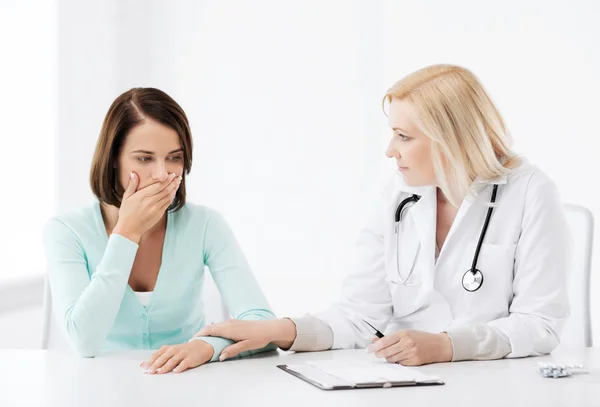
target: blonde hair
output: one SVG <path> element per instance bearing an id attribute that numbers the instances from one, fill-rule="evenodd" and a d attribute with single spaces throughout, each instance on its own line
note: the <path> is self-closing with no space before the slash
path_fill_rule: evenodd
<path id="1" fill-rule="evenodd" d="M 413 110 L 413 121 L 421 131 L 432 140 L 431 151 L 434 171 L 442 191 L 453 205 L 458 207 L 463 198 L 475 191 L 474 181 L 479 179 L 484 182 L 505 175 L 520 164 L 520 158 L 511 151 L 512 140 L 507 131 L 501 115 L 480 82 L 472 72 L 459 66 L 441 64 L 429 66 L 412 73 L 395 83 L 384 96 L 383 104 L 397 98 L 409 102 Z"/>

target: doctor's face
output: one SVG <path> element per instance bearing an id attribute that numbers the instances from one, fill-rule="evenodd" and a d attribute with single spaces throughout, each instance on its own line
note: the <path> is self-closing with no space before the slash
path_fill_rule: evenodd
<path id="1" fill-rule="evenodd" d="M 142 123 L 133 128 L 126 137 L 119 156 L 119 180 L 124 189 L 128 186 L 130 172 L 136 173 L 139 178 L 138 190 L 157 182 L 165 181 L 169 173 L 174 173 L 178 176 L 182 176 L 184 168 L 183 149 L 177 132 L 169 127 L 150 119 L 146 119 Z"/>
<path id="2" fill-rule="evenodd" d="M 436 185 L 436 180 L 431 155 L 431 139 L 418 130 L 417 126 L 411 121 L 411 105 L 406 101 L 395 98 L 393 98 L 390 104 L 388 118 L 388 124 L 393 133 L 386 152 L 386 156 L 390 158 L 394 158 L 399 171 L 402 175 L 407 185 L 412 186 L 423 186 Z"/>

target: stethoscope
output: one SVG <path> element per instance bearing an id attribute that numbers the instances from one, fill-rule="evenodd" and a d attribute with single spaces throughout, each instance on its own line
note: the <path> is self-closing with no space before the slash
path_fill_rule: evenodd
<path id="1" fill-rule="evenodd" d="M 491 205 L 488 209 L 483 228 L 475 252 L 471 268 L 465 272 L 462 278 L 462 284 L 464 289 L 469 292 L 477 291 L 483 284 L 484 277 L 482 272 L 476 268 L 480 251 L 489 223 L 493 210 L 493 204 L 495 203 L 498 185 L 494 184 L 491 196 Z M 396 210 L 394 218 L 395 224 L 396 246 L 396 262 L 399 280 L 401 284 L 406 284 L 413 270 L 412 268 L 406 278 L 402 279 L 400 272 L 399 257 L 399 245 L 398 247 L 399 236 L 398 229 L 403 216 L 404 211 L 408 208 L 408 204 L 418 202 L 422 198 L 418 195 L 414 194 L 412 196 L 405 199 L 399 204 Z"/>

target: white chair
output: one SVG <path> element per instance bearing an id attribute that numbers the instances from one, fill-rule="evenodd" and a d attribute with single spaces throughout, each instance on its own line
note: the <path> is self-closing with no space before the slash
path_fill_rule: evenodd
<path id="1" fill-rule="evenodd" d="M 571 269 L 568 278 L 568 286 L 571 309 L 571 315 L 564 329 L 560 347 L 593 347 L 590 301 L 590 282 L 594 227 L 594 218 L 590 210 L 584 207 L 572 204 L 566 204 L 565 208 L 568 222 L 571 229 L 574 242 L 574 250 Z"/>
<path id="2" fill-rule="evenodd" d="M 60 329 L 53 312 L 51 293 L 47 275 L 45 279 L 44 290 L 43 315 L 43 322 L 41 344 L 41 349 L 52 349 L 65 350 L 70 349 L 70 345 Z"/>
<path id="3" fill-rule="evenodd" d="M 43 321 L 41 347 L 43 349 L 56 349 L 61 350 L 70 349 L 68 342 L 61 330 L 52 311 L 52 299 L 48 279 L 46 276 L 44 292 Z M 222 299 L 219 291 L 215 283 L 209 270 L 205 267 L 205 278 L 203 290 L 203 301 L 205 316 L 205 323 L 208 324 L 221 322 L 229 319 L 229 313 Z"/>

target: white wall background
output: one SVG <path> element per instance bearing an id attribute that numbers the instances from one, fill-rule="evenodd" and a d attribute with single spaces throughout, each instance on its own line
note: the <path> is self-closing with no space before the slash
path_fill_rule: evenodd
<path id="1" fill-rule="evenodd" d="M 38 226 L 54 213 L 55 174 L 54 141 L 56 125 L 56 8 L 53 2 L 35 1 L 36 12 L 29 11 L 33 4 L 9 0 L 0 0 L 0 101 L 0 172 L 5 183 L 0 189 L 0 201 L 2 240 L 0 247 L 0 285 L 16 278 L 29 278 L 38 274 L 44 263 L 41 257 L 42 245 Z M 40 205 L 40 201 L 50 205 Z"/>
<path id="2" fill-rule="evenodd" d="M 3 181 L 0 192 L 0 348 L 36 347 L 40 346 L 42 289 L 40 278 L 44 265 L 42 253 L 41 226 L 55 211 L 55 140 L 57 121 L 56 109 L 57 39 L 56 35 L 57 13 L 55 2 L 39 0 L 30 1 L 0 0 L 0 171 Z"/>
<path id="3" fill-rule="evenodd" d="M 24 29 L 15 21 L 10 27 L 56 43 L 57 71 L 28 67 L 50 89 L 56 87 L 55 104 L 47 101 L 43 113 L 50 124 L 56 116 L 56 154 L 50 156 L 38 129 L 30 146 L 38 156 L 55 163 L 56 173 L 47 172 L 51 166 L 21 158 L 0 161 L 2 174 L 25 167 L 27 179 L 42 180 L 55 191 L 55 210 L 64 210 L 91 202 L 88 184 L 89 164 L 104 115 L 115 96 L 134 86 L 154 86 L 165 90 L 181 104 L 190 118 L 195 143 L 193 172 L 189 180 L 190 200 L 222 211 L 231 223 L 265 292 L 278 315 L 295 315 L 324 308 L 337 296 L 344 272 L 351 266 L 354 241 L 371 199 L 392 168 L 382 155 L 389 135 L 380 103 L 385 90 L 398 78 L 429 63 L 449 62 L 469 67 L 480 77 L 499 106 L 516 141 L 516 148 L 555 179 L 566 201 L 583 204 L 600 215 L 600 199 L 592 179 L 599 134 L 594 121 L 598 107 L 600 55 L 595 39 L 600 37 L 600 3 L 591 1 L 567 2 L 533 2 L 507 1 L 497 4 L 468 1 L 274 1 L 107 1 L 91 3 L 63 0 Z M 39 58 L 44 52 L 39 43 L 17 40 L 8 48 L 13 54 Z M 593 279 L 595 336 L 600 339 L 600 272 Z M 3 89 L 9 73 L 24 78 L 22 66 L 31 60 L 20 61 L 11 72 L 0 71 Z M 37 207 L 41 196 L 29 186 L 18 191 Z M 25 232 L 28 237 L 41 233 L 40 219 L 32 219 Z M 26 213 L 26 207 L 12 208 L 2 199 L 3 213 Z M 11 268 L 0 262 L 0 275 L 17 279 Z M 16 250 L 28 250 L 23 237 L 12 242 Z M 3 101 L 3 112 L 19 113 L 14 104 Z M 13 266 L 35 267 L 13 256 Z M 37 324 L 30 318 L 18 318 L 22 327 Z M 36 252 L 35 272 L 39 272 L 40 253 Z M 596 259 L 600 258 L 600 243 L 595 244 Z M 33 106 L 29 96 L 20 105 Z M 11 129 L 21 129 L 15 119 Z"/>

